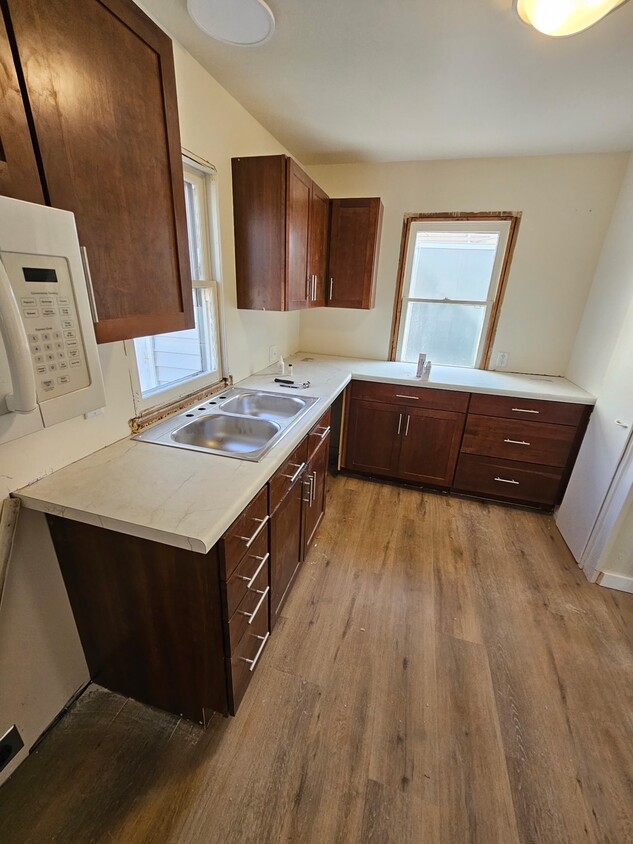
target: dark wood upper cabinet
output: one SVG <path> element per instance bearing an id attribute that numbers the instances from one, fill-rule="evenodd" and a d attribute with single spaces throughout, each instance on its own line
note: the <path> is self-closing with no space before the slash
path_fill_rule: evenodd
<path id="1" fill-rule="evenodd" d="M 0 195 L 37 203 L 44 203 L 45 198 L 38 170 L 35 151 L 29 127 L 24 103 L 7 31 L 2 14 L 0 14 Z"/>
<path id="2" fill-rule="evenodd" d="M 80 240 L 87 250 L 99 320 L 95 328 L 99 343 L 193 327 L 194 323 L 172 42 L 131 0 L 4 0 L 15 38 L 51 206 L 74 211 Z"/>
<path id="3" fill-rule="evenodd" d="M 325 305 L 325 286 L 329 209 L 329 198 L 292 159 L 284 155 L 240 158 L 232 160 L 237 299 L 238 308 L 287 311 Z"/>
<path id="4" fill-rule="evenodd" d="M 359 198 L 355 199 L 333 199 L 330 203 L 330 229 L 327 304 L 332 307 L 370 309 L 374 307 L 376 281 L 383 208 L 380 198 Z"/>
<path id="5" fill-rule="evenodd" d="M 288 293 L 287 310 L 294 310 L 308 307 L 312 295 L 311 282 L 309 275 L 310 221 L 312 181 L 292 159 L 288 159 L 287 170 L 287 256 L 286 260 Z"/>

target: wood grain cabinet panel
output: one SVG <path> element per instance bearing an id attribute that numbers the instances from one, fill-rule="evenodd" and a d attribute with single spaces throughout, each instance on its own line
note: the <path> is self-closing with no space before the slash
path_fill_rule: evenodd
<path id="1" fill-rule="evenodd" d="M 523 463 L 475 455 L 461 454 L 459 461 L 453 486 L 457 491 L 519 503 L 552 506 L 558 500 L 563 476 L 561 468 Z"/>
<path id="2" fill-rule="evenodd" d="M 328 271 L 328 293 L 327 304 L 333 307 L 363 309 L 370 309 L 374 307 L 383 207 L 380 198 L 358 198 L 354 199 L 332 199 L 330 203 L 330 237 Z"/>
<path id="3" fill-rule="evenodd" d="M 7 30 L 0 12 L 0 195 L 37 203 L 44 203 L 44 194 L 36 159 L 34 144 L 29 128 L 25 106 L 20 88 Z"/>
<path id="4" fill-rule="evenodd" d="M 452 484 L 460 448 L 466 415 L 459 413 L 419 408 L 407 408 L 402 425 L 401 446 L 397 474 L 400 479 L 442 487 L 448 487 Z"/>
<path id="5" fill-rule="evenodd" d="M 397 475 L 403 416 L 402 410 L 382 403 L 362 400 L 351 400 L 347 423 L 345 467 L 353 471 L 390 477 Z"/>
<path id="6" fill-rule="evenodd" d="M 300 475 L 276 510 L 271 516 L 270 531 L 270 628 L 273 629 L 289 594 L 291 585 L 298 571 L 302 557 L 302 505 L 303 479 Z"/>
<path id="7" fill-rule="evenodd" d="M 470 406 L 470 413 L 493 417 L 510 418 L 530 422 L 541 422 L 577 426 L 583 421 L 587 413 L 587 406 L 580 404 L 481 394 L 473 394 Z"/>
<path id="8" fill-rule="evenodd" d="M 170 39 L 130 0 L 46 0 L 6 0 L 24 75 L 51 206 L 74 211 L 80 241 L 87 249 L 99 320 L 95 329 L 99 343 L 194 327 L 189 263 L 180 140 L 172 47 Z"/>
<path id="9" fill-rule="evenodd" d="M 462 448 L 463 452 L 558 467 L 564 467 L 567 463 L 576 435 L 576 426 L 560 425 L 511 419 L 497 419 L 470 413 L 468 416 Z"/>
<path id="10" fill-rule="evenodd" d="M 303 509 L 303 536 L 302 559 L 306 556 L 307 552 L 315 537 L 317 531 L 324 516 L 326 507 L 327 481 L 330 438 L 329 428 L 325 428 L 326 432 L 315 451 L 310 458 L 304 478 Z"/>
<path id="11" fill-rule="evenodd" d="M 245 309 L 279 310 L 283 311 L 310 308 L 324 304 L 329 205 L 329 198 L 292 159 L 284 155 L 232 158 L 234 226 L 238 307 Z"/>

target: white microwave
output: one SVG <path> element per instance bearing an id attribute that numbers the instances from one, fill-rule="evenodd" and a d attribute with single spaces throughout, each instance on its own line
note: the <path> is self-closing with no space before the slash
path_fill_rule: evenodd
<path id="1" fill-rule="evenodd" d="M 73 213 L 0 196 L 0 444 L 105 406 L 105 394 L 85 275 Z"/>

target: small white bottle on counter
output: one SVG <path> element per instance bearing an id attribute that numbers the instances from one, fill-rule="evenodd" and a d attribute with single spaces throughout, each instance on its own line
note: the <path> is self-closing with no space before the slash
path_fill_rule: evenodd
<path id="1" fill-rule="evenodd" d="M 426 359 L 426 353 L 420 353 L 418 359 L 416 374 L 416 378 L 422 378 L 424 370 Z"/>
<path id="2" fill-rule="evenodd" d="M 432 365 L 429 359 L 424 365 L 422 376 L 422 381 L 428 381 L 430 377 L 431 371 L 431 367 Z"/>
<path id="3" fill-rule="evenodd" d="M 285 360 L 284 362 L 283 356 L 280 356 L 280 357 L 277 370 L 279 375 L 285 375 L 286 367 Z"/>

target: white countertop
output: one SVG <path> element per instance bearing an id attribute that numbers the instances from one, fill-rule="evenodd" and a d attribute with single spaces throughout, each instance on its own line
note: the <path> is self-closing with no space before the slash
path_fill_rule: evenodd
<path id="1" fill-rule="evenodd" d="M 587 404 L 594 404 L 596 399 L 565 379 L 433 366 L 430 381 L 422 382 L 415 378 L 415 365 L 299 353 L 290 359 L 294 366 L 294 381 L 311 380 L 311 386 L 303 393 L 320 399 L 311 409 L 261 461 L 256 463 L 127 439 L 117 442 L 14 493 L 29 508 L 202 553 L 208 552 L 240 513 L 283 462 L 352 378 L 402 384 L 413 384 L 437 388 Z M 281 391 L 274 381 L 276 373 L 272 367 L 239 383 L 243 387 Z"/>

